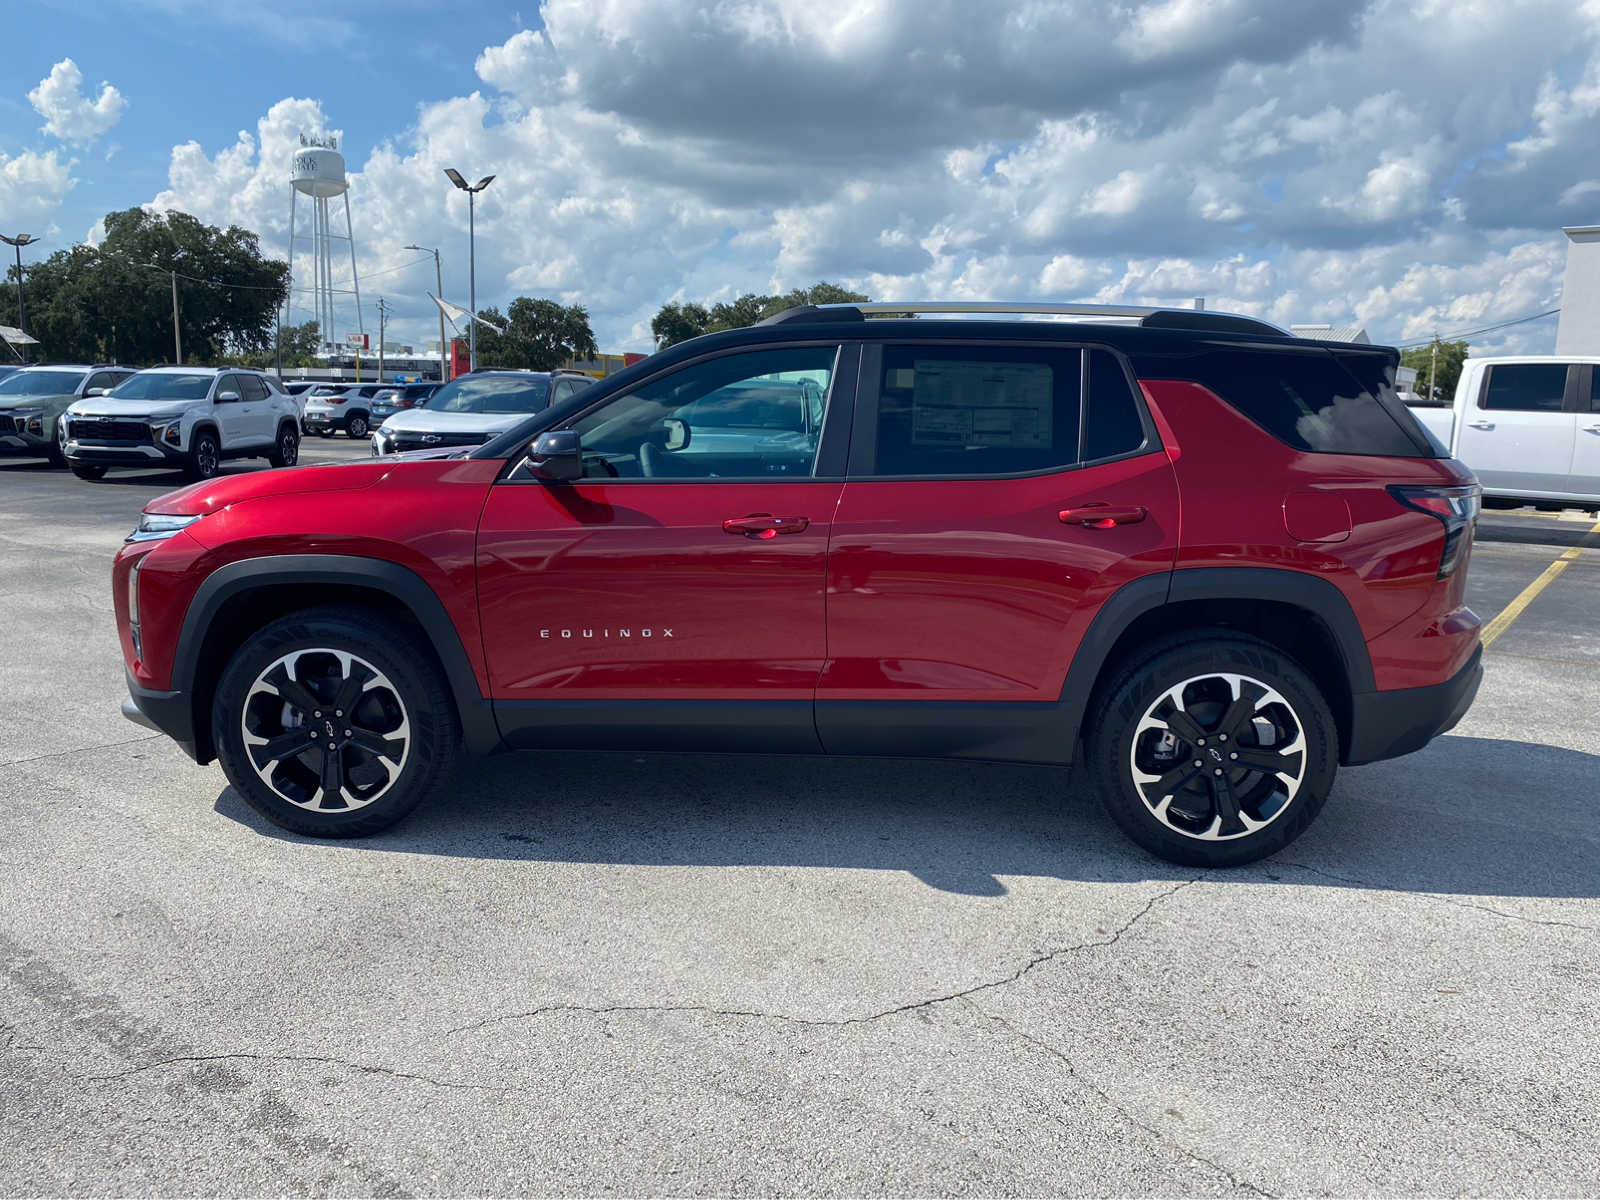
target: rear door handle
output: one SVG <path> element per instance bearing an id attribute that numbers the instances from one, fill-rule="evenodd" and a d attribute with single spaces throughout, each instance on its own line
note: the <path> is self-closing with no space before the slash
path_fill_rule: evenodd
<path id="1" fill-rule="evenodd" d="M 1600 434 L 1600 424 L 1596 424 L 1584 427 L 1584 431 L 1593 433 Z"/>
<path id="2" fill-rule="evenodd" d="M 768 514 L 754 514 L 743 517 L 724 520 L 722 526 L 725 532 L 761 540 L 769 540 L 781 534 L 792 534 L 802 532 L 809 527 L 809 518 L 801 516 L 775 516 Z"/>
<path id="3" fill-rule="evenodd" d="M 1491 430 L 1495 428 L 1495 423 L 1487 421 L 1474 421 L 1468 423 L 1469 427 L 1482 430 Z"/>
<path id="4" fill-rule="evenodd" d="M 1102 503 L 1090 503 L 1081 506 L 1059 510 L 1058 518 L 1061 523 L 1078 525 L 1099 529 L 1109 529 L 1119 525 L 1142 522 L 1147 517 L 1147 509 L 1142 506 L 1114 506 Z"/>

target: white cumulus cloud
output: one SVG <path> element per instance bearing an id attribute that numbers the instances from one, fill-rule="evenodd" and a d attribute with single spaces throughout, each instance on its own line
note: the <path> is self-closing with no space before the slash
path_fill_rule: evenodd
<path id="1" fill-rule="evenodd" d="M 88 145 L 117 124 L 128 104 L 117 88 L 103 81 L 98 96 L 86 95 L 82 90 L 84 75 L 71 57 L 57 61 L 46 78 L 27 94 L 30 104 L 46 120 L 41 132 L 80 145 Z"/>

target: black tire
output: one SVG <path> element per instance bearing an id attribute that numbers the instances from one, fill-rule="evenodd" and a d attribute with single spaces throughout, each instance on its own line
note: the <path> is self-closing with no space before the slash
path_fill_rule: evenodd
<path id="1" fill-rule="evenodd" d="M 1163 640 L 1123 666 L 1097 698 L 1085 739 L 1090 779 L 1110 817 L 1131 839 L 1158 857 L 1190 867 L 1232 867 L 1255 861 L 1286 847 L 1312 823 L 1326 801 L 1338 767 L 1338 734 L 1329 705 L 1307 673 L 1279 650 L 1257 639 L 1223 630 L 1200 630 Z M 1298 778 L 1234 764 L 1253 755 L 1298 770 Z M 1304 748 L 1299 754 L 1278 754 L 1272 747 L 1293 751 L 1290 729 L 1297 729 Z M 1263 690 L 1259 709 L 1241 710 L 1258 687 Z M 1137 729 L 1148 713 L 1158 722 L 1134 740 Z M 1157 706 L 1190 736 L 1166 726 Z M 1185 683 L 1181 710 L 1169 698 Z M 1134 773 L 1139 763 L 1146 764 L 1142 782 Z M 1223 676 L 1249 681 L 1235 685 Z M 1240 696 L 1228 702 L 1235 686 Z"/>
<path id="2" fill-rule="evenodd" d="M 105 465 L 85 463 L 68 462 L 72 474 L 79 479 L 92 481 L 103 479 L 108 469 Z"/>
<path id="3" fill-rule="evenodd" d="M 59 468 L 67 466 L 67 460 L 65 454 L 65 432 L 66 424 L 64 416 L 58 416 L 51 431 L 46 452 L 47 458 L 51 465 Z"/>
<path id="4" fill-rule="evenodd" d="M 184 475 L 191 480 L 197 481 L 215 477 L 220 469 L 220 447 L 216 435 L 208 430 L 202 430 L 194 434 L 184 468 Z"/>
<path id="5" fill-rule="evenodd" d="M 360 439 L 366 437 L 369 431 L 369 424 L 366 415 L 359 413 L 347 417 L 346 432 L 351 439 Z"/>
<path id="6" fill-rule="evenodd" d="M 324 607 L 289 615 L 254 633 L 232 657 L 219 680 L 212 707 L 214 744 L 228 780 L 250 807 L 273 824 L 308 837 L 359 838 L 388 828 L 406 816 L 437 787 L 455 763 L 460 740 L 454 703 L 430 649 L 404 627 L 360 609 Z M 265 757 L 271 744 L 246 746 L 246 722 L 264 737 L 338 737 L 347 721 L 356 725 L 357 739 L 338 742 L 338 802 L 356 801 L 343 807 L 328 804 L 327 759 L 316 742 L 264 768 L 271 781 L 258 772 L 252 751 Z M 370 669 L 383 680 L 356 695 L 358 708 L 334 716 L 325 710 L 339 695 L 341 663 L 328 650 L 355 655 L 346 684 Z M 383 760 L 356 743 L 375 736 L 389 746 L 405 742 L 392 756 L 397 765 L 388 782 L 382 782 Z M 323 705 L 298 721 L 289 686 L 304 687 L 303 699 Z M 282 695 L 250 693 L 264 673 L 286 686 Z M 299 682 L 287 681 L 275 663 L 294 655 Z M 402 724 L 394 725 L 396 707 Z"/>
<path id="7" fill-rule="evenodd" d="M 285 423 L 279 430 L 277 440 L 272 451 L 267 456 L 270 465 L 274 468 L 292 467 L 298 464 L 299 434 L 295 427 Z"/>
<path id="8" fill-rule="evenodd" d="M 321 437 L 326 439 L 335 436 L 331 428 L 323 428 L 318 430 L 318 435 Z"/>

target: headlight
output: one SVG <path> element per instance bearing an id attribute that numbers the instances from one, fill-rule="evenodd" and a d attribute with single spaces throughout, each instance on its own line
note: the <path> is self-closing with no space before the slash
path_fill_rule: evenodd
<path id="1" fill-rule="evenodd" d="M 178 515 L 145 513 L 141 515 L 138 527 L 127 537 L 126 542 L 139 542 L 167 539 L 201 519 L 201 515 Z"/>
<path id="2" fill-rule="evenodd" d="M 154 440 L 176 446 L 181 445 L 181 431 L 182 419 L 151 421 L 151 429 Z"/>

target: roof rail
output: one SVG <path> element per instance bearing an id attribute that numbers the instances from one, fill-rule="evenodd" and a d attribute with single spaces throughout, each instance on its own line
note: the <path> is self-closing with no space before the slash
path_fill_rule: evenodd
<path id="1" fill-rule="evenodd" d="M 1108 321 L 1133 322 L 1149 327 L 1235 332 L 1282 337 L 1293 336 L 1280 327 L 1253 317 L 1216 311 L 1161 307 L 1075 303 L 960 301 L 885 301 L 821 305 L 807 305 L 785 310 L 763 320 L 762 325 L 795 322 L 852 321 L 926 315 L 1006 315 L 1081 317 Z"/>

